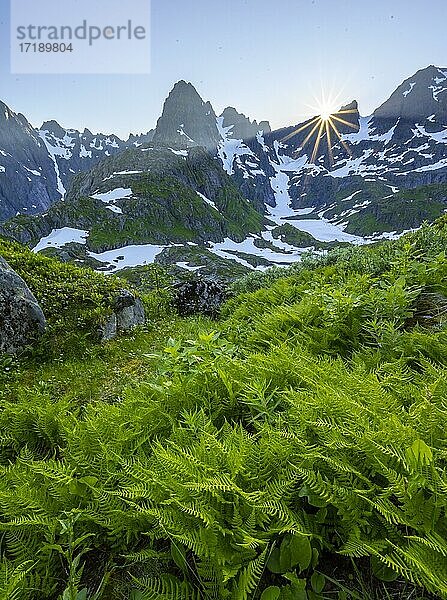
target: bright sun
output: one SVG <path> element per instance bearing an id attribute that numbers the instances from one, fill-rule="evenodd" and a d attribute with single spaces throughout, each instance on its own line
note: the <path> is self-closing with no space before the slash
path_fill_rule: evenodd
<path id="1" fill-rule="evenodd" d="M 338 97 L 327 97 L 323 92 L 321 99 L 315 99 L 315 105 L 311 107 L 318 115 L 285 137 L 282 141 L 286 141 L 300 133 L 308 130 L 307 134 L 300 146 L 298 150 L 302 149 L 314 136 L 315 140 L 310 162 L 315 163 L 322 138 L 326 136 L 327 148 L 330 164 L 333 165 L 333 155 L 332 151 L 333 141 L 341 143 L 350 156 L 351 152 L 347 144 L 343 139 L 338 127 L 342 124 L 358 131 L 358 126 L 346 120 L 347 115 L 358 111 L 355 109 L 337 109 L 338 103 Z"/>
<path id="2" fill-rule="evenodd" d="M 322 120 L 326 121 L 329 120 L 334 111 L 332 111 L 329 109 L 322 109 L 320 112 L 320 116 Z"/>

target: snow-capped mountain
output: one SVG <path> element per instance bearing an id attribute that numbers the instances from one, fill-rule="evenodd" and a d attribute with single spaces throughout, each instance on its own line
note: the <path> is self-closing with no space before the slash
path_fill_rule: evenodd
<path id="1" fill-rule="evenodd" d="M 61 198 L 57 190 L 57 180 L 53 162 L 46 149 L 45 145 L 39 136 L 23 115 L 15 113 L 0 101 L 0 220 L 4 220 L 14 215 L 18 212 L 33 214 L 45 211 L 52 203 Z"/>
<path id="2" fill-rule="evenodd" d="M 384 119 L 397 116 L 404 120 L 417 121 L 433 115 L 435 121 L 446 124 L 447 120 L 447 70 L 433 66 L 417 71 L 413 76 L 405 80 L 381 106 L 374 113 L 374 117 Z"/>
<path id="3" fill-rule="evenodd" d="M 38 133 L 54 163 L 58 182 L 58 190 L 64 195 L 76 173 L 87 171 L 104 158 L 112 156 L 130 147 L 142 145 L 152 139 L 152 132 L 138 136 L 130 136 L 126 142 L 113 134 L 107 135 L 102 133 L 94 134 L 86 128 L 83 132 L 73 129 L 64 129 L 55 121 L 44 122 Z"/>
<path id="4" fill-rule="evenodd" d="M 152 139 L 152 132 L 130 137 L 126 142 L 115 135 L 95 134 L 86 129 L 82 132 L 72 129 L 65 129 L 53 120 L 44 123 L 39 130 L 33 128 L 23 115 L 15 113 L 0 101 L 0 222 L 17 214 L 38 214 L 44 212 L 55 202 L 64 196 L 75 174 L 88 170 L 101 160 L 129 148 L 142 145 Z"/>
<path id="5" fill-rule="evenodd" d="M 16 192 L 23 207 L 45 169 L 43 201 L 32 208 L 37 212 L 48 211 L 43 217 L 13 219 L 4 225 L 1 232 L 36 246 L 37 250 L 50 247 L 64 257 L 114 269 L 151 262 L 174 263 L 181 269 L 206 270 L 211 263 L 246 269 L 293 262 L 309 247 L 324 249 L 338 242 L 365 243 L 383 237 L 391 237 L 440 216 L 447 209 L 447 70 L 431 66 L 406 79 L 371 116 L 361 117 L 356 100 L 341 108 L 333 121 L 336 131 L 317 118 L 272 132 L 268 121 L 253 121 L 230 106 L 218 117 L 210 103 L 203 100 L 192 84 L 180 80 L 169 94 L 154 132 L 124 141 L 116 137 L 64 129 L 52 120 L 35 132 L 23 117 L 15 115 L 13 130 L 34 150 L 25 155 L 14 153 L 19 173 L 36 170 L 34 177 L 17 179 Z M 8 158 L 2 132 L 12 126 L 0 120 L 0 158 Z M 0 169 L 0 192 L 3 181 L 16 181 L 13 169 Z M 2 215 L 8 216 L 12 210 L 30 214 L 9 201 Z M 17 143 L 9 133 L 10 161 Z M 65 193 L 65 199 L 47 211 L 48 206 Z M 85 175 L 71 182 L 75 174 L 84 171 Z"/>
<path id="6" fill-rule="evenodd" d="M 235 139 L 230 130 L 221 129 L 222 141 L 219 147 L 219 154 L 227 171 L 237 179 L 246 196 L 255 201 L 259 194 L 263 197 L 269 214 L 269 206 L 282 204 L 289 210 L 314 209 L 313 214 L 322 216 L 343 227 L 348 233 L 365 235 L 402 230 L 419 226 L 424 219 L 432 220 L 442 212 L 447 196 L 447 142 L 447 70 L 431 66 L 418 72 L 406 81 L 370 117 L 360 117 L 356 102 L 341 108 L 343 120 L 351 122 L 351 126 L 335 121 L 341 140 L 334 135 L 331 143 L 333 159 L 331 164 L 326 133 L 322 134 L 316 159 L 311 161 L 316 133 L 301 147 L 311 127 L 302 129 L 303 124 L 257 136 L 249 140 Z M 299 129 L 300 133 L 287 139 L 292 132 Z M 270 186 L 274 202 L 269 191 Z"/>

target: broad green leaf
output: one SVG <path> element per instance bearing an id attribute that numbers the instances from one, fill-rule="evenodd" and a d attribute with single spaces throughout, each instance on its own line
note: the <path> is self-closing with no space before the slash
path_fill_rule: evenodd
<path id="1" fill-rule="evenodd" d="M 292 568 L 299 565 L 301 571 L 303 571 L 309 567 L 312 559 L 312 548 L 309 540 L 306 536 L 295 535 L 291 537 L 288 547 L 290 554 L 290 564 Z"/>
<path id="2" fill-rule="evenodd" d="M 96 477 L 90 476 L 86 476 L 79 479 L 79 482 L 86 484 L 88 486 L 93 486 L 98 482 L 98 478 Z"/>
<path id="3" fill-rule="evenodd" d="M 283 572 L 284 572 L 281 567 L 280 556 L 280 552 L 279 548 L 274 548 L 271 553 L 269 559 L 267 563 L 267 567 L 272 573 L 279 574 Z"/>
<path id="4" fill-rule="evenodd" d="M 186 571 L 188 566 L 187 564 L 186 555 L 183 548 L 179 546 L 179 544 L 175 544 L 171 542 L 171 556 L 175 563 L 182 571 Z"/>
<path id="5" fill-rule="evenodd" d="M 315 571 L 311 577 L 311 585 L 314 592 L 318 594 L 322 592 L 325 586 L 325 578 L 323 574 L 316 572 Z"/>
<path id="6" fill-rule="evenodd" d="M 276 600 L 280 597 L 281 591 L 279 587 L 275 586 L 272 586 L 263 591 L 260 600 Z"/>
<path id="7" fill-rule="evenodd" d="M 45 553 L 45 552 L 54 550 L 62 555 L 66 554 L 65 553 L 61 545 L 55 544 L 45 544 L 45 545 L 41 547 L 40 552 Z"/>
<path id="8" fill-rule="evenodd" d="M 69 484 L 69 490 L 70 494 L 78 496 L 84 498 L 87 496 L 88 492 L 88 486 L 84 483 L 80 482 L 79 480 L 73 479 Z"/>

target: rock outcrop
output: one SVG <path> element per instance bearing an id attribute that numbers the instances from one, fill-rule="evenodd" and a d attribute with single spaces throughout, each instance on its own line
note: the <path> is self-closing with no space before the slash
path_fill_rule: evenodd
<path id="1" fill-rule="evenodd" d="M 177 312 L 182 316 L 187 316 L 195 314 L 202 314 L 213 317 L 218 317 L 222 305 L 228 297 L 228 291 L 226 287 L 220 283 L 210 280 L 199 279 L 177 284 L 174 302 Z"/>
<path id="2" fill-rule="evenodd" d="M 121 290 L 117 297 L 115 298 L 113 307 L 114 313 L 108 319 L 100 331 L 102 341 L 109 341 L 115 337 L 120 333 L 124 333 L 130 331 L 134 328 L 145 323 L 145 314 L 143 305 L 141 300 L 135 296 L 128 290 Z"/>
<path id="3" fill-rule="evenodd" d="M 22 351 L 39 337 L 45 331 L 46 323 L 44 315 L 36 299 L 29 289 L 25 282 L 8 264 L 4 259 L 0 257 L 0 353 L 16 354 Z"/>
<path id="4" fill-rule="evenodd" d="M 55 201 L 62 196 L 58 191 L 58 186 L 54 163 L 38 133 L 31 125 L 22 114 L 16 114 L 0 101 L 0 221 L 5 220 L 13 216 L 18 212 L 25 214 L 36 214 L 44 211 Z"/>

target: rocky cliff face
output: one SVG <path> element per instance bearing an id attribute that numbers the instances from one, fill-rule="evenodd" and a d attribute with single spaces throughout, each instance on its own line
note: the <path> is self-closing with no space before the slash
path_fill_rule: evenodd
<path id="1" fill-rule="evenodd" d="M 0 102 L 0 222 L 20 212 L 27 214 L 36 214 L 44 211 L 54 202 L 62 196 L 58 191 L 57 180 L 53 162 L 46 149 L 45 145 L 36 132 L 23 115 L 14 113 L 4 103 Z"/>
<path id="2" fill-rule="evenodd" d="M 251 121 L 250 119 L 232 107 L 227 107 L 223 112 L 221 116 L 222 120 L 222 126 L 228 131 L 230 127 L 233 139 L 239 139 L 248 140 L 256 138 L 259 132 L 263 132 L 265 134 L 270 132 L 271 130 L 270 124 L 266 121 L 262 121 L 258 124 L 256 120 Z"/>
<path id="3" fill-rule="evenodd" d="M 35 129 L 23 115 L 15 113 L 0 101 L 0 222 L 18 214 L 29 215 L 43 213 L 55 202 L 64 196 L 75 174 L 89 169 L 103 159 L 131 147 L 139 147 L 152 139 L 153 132 L 130 137 L 126 142 L 115 135 L 93 134 L 87 128 L 82 132 L 72 129 L 64 129 L 55 121 L 44 122 L 40 130 Z"/>
<path id="4" fill-rule="evenodd" d="M 180 80 L 174 87 L 165 102 L 162 114 L 157 123 L 153 138 L 154 143 L 165 145 L 178 145 L 185 147 L 201 146 L 211 150 L 215 149 L 220 139 L 216 121 L 216 115 L 210 103 L 203 101 L 192 84 Z"/>

